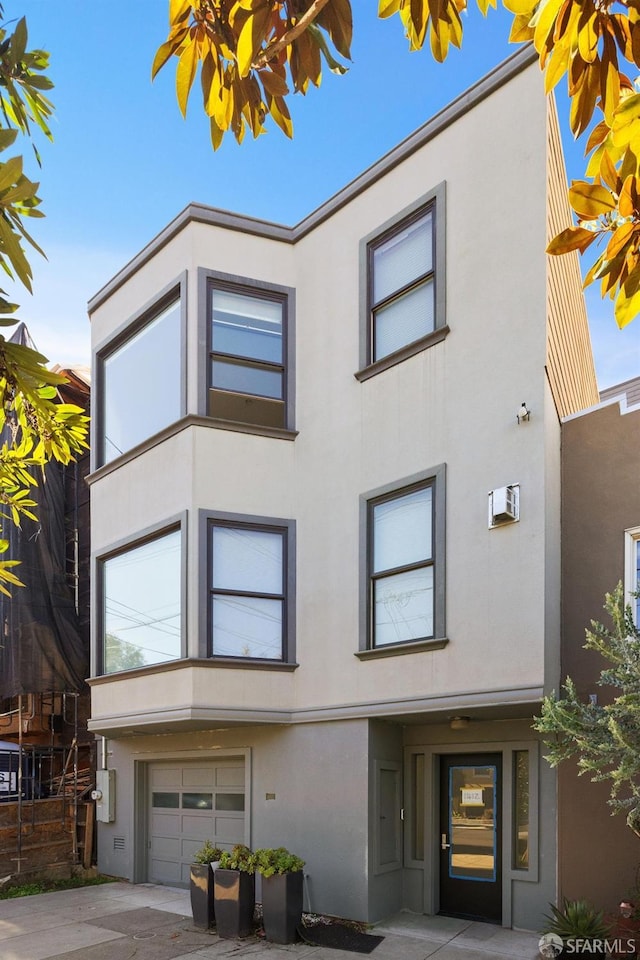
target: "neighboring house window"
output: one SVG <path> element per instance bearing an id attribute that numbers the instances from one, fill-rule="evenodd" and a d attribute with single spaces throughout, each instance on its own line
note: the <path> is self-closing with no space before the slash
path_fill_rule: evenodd
<path id="1" fill-rule="evenodd" d="M 136 668 L 178 659 L 182 656 L 182 563 L 181 528 L 174 528 L 121 549 L 112 555 L 99 560 L 98 579 L 101 596 L 100 650 L 102 673 L 107 674 L 126 669 Z"/>
<path id="2" fill-rule="evenodd" d="M 631 606 L 636 625 L 640 625 L 640 597 L 633 596 L 640 588 L 640 526 L 625 531 L 626 546 L 625 553 L 625 581 L 627 601 Z"/>
<path id="3" fill-rule="evenodd" d="M 100 386 L 99 433 L 99 462 L 104 464 L 125 453 L 179 419 L 183 414 L 183 390 L 181 341 L 182 337 L 181 303 L 179 293 L 175 291 L 131 324 L 124 333 L 98 352 L 98 373 Z"/>
<path id="4" fill-rule="evenodd" d="M 230 282 L 221 275 L 204 273 L 207 283 L 207 335 L 209 364 L 207 379 L 208 391 L 207 414 L 213 417 L 267 427 L 284 428 L 292 426 L 292 331 L 293 291 L 287 288 L 261 285 L 253 281 Z"/>
<path id="5" fill-rule="evenodd" d="M 363 268 L 366 275 L 362 277 L 365 306 L 365 341 L 361 359 L 362 366 L 374 365 L 374 371 L 362 370 L 358 377 L 363 380 L 372 373 L 401 361 L 443 338 L 446 333 L 444 309 L 444 184 L 430 195 L 386 224 L 364 240 Z"/>
<path id="6" fill-rule="evenodd" d="M 209 557 L 208 621 L 209 625 L 209 654 L 215 657 L 292 662 L 294 653 L 293 634 L 295 623 L 293 604 L 293 523 L 241 522 L 217 519 L 209 519 L 208 531 Z"/>
<path id="7" fill-rule="evenodd" d="M 385 490 L 367 500 L 368 560 L 367 593 L 368 623 L 368 645 L 372 648 L 381 648 L 410 643 L 441 640 L 444 636 L 444 467 L 440 467 L 431 476 L 406 485 L 399 489 Z"/>

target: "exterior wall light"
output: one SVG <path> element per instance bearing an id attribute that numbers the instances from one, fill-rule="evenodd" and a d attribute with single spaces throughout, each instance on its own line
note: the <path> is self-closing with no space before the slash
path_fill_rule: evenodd
<path id="1" fill-rule="evenodd" d="M 523 401 L 517 413 L 517 423 L 519 424 L 525 421 L 530 421 L 530 411 L 527 406 Z"/>
<path id="2" fill-rule="evenodd" d="M 453 730 L 460 730 L 465 729 L 469 726 L 470 718 L 467 716 L 454 716 L 450 718 L 450 728 Z"/>
<path id="3" fill-rule="evenodd" d="M 631 917 L 633 913 L 634 909 L 633 903 L 627 900 L 623 900 L 619 905 L 620 914 L 623 918 L 627 919 Z"/>

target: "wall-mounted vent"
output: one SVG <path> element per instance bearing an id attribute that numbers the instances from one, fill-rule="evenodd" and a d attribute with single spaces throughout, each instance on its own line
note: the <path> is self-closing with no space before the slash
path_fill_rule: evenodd
<path id="1" fill-rule="evenodd" d="M 125 837 L 113 837 L 113 850 L 125 850 Z"/>
<path id="2" fill-rule="evenodd" d="M 511 484 L 488 492 L 488 525 L 489 529 L 519 520 L 519 484 Z"/>

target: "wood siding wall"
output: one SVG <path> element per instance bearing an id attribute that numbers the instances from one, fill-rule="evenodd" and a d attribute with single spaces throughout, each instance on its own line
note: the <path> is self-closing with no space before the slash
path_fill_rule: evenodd
<path id="1" fill-rule="evenodd" d="M 599 403 L 599 399 L 585 304 L 582 292 L 582 280 L 577 252 L 559 257 L 547 257 L 547 336 L 546 369 L 558 416 L 563 417 Z M 567 196 L 567 181 L 554 96 L 548 97 L 547 148 L 547 242 L 573 222 Z"/>

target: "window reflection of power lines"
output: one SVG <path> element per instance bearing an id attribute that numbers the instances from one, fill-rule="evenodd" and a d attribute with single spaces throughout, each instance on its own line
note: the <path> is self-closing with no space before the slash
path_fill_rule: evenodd
<path id="1" fill-rule="evenodd" d="M 251 645 L 252 649 L 272 650 L 281 648 L 282 634 L 282 599 L 254 598 L 271 604 L 275 603 L 280 606 L 280 615 L 273 615 L 264 610 L 257 609 L 252 602 L 253 598 L 230 597 L 226 595 L 222 596 L 214 594 L 213 599 L 218 606 L 226 609 L 227 614 L 230 610 L 234 621 L 234 626 L 214 620 L 213 625 L 214 645 L 218 653 L 222 652 L 220 641 L 215 636 L 221 634 Z M 247 615 L 255 620 L 277 625 L 279 629 L 277 634 L 265 637 L 253 633 L 249 633 L 237 628 L 247 621 Z"/>
<path id="2" fill-rule="evenodd" d="M 379 611 L 382 606 L 389 619 L 378 618 L 377 623 L 377 628 L 392 627 L 398 640 L 404 639 L 402 627 L 406 628 L 406 633 L 410 636 L 414 635 L 411 624 L 417 622 L 426 623 L 429 611 L 428 606 L 423 602 L 424 608 L 422 612 L 409 616 L 403 615 L 402 610 L 422 595 L 432 594 L 432 586 L 423 586 L 414 589 L 389 591 L 386 595 L 376 597 L 376 606 Z"/>
<path id="3" fill-rule="evenodd" d="M 180 531 L 176 531 L 161 540 L 146 544 L 110 558 L 106 562 L 107 571 L 119 571 L 131 566 L 141 566 L 161 558 L 172 561 L 175 555 L 180 553 Z M 148 570 L 144 571 L 148 576 Z M 174 542 L 170 541 L 175 538 Z"/>
<path id="4" fill-rule="evenodd" d="M 180 617 L 180 611 L 174 608 L 170 613 L 160 617 L 149 617 L 153 610 L 145 611 L 134 608 L 114 598 L 105 597 L 105 612 L 107 616 L 131 622 L 129 626 L 120 627 L 119 630 L 126 630 L 138 628 L 151 627 L 154 631 L 174 637 L 181 635 L 180 626 L 171 624 L 168 622 Z M 163 629 L 160 625 L 161 624 L 170 629 Z M 123 611 L 116 608 L 124 608 Z"/>
<path id="5" fill-rule="evenodd" d="M 214 587 L 220 587 L 225 581 L 225 562 L 236 568 L 236 576 L 242 575 L 244 583 L 235 582 L 231 588 L 246 589 L 249 577 L 254 575 L 254 570 L 250 555 L 256 556 L 261 562 L 260 573 L 282 583 L 283 535 L 278 532 L 247 530 L 220 526 L 213 529 L 213 567 Z M 229 555 L 229 541 L 231 552 L 235 546 L 235 555 Z M 222 574 L 217 574 L 218 567 L 222 568 Z M 225 539 L 228 543 L 225 550 Z"/>

